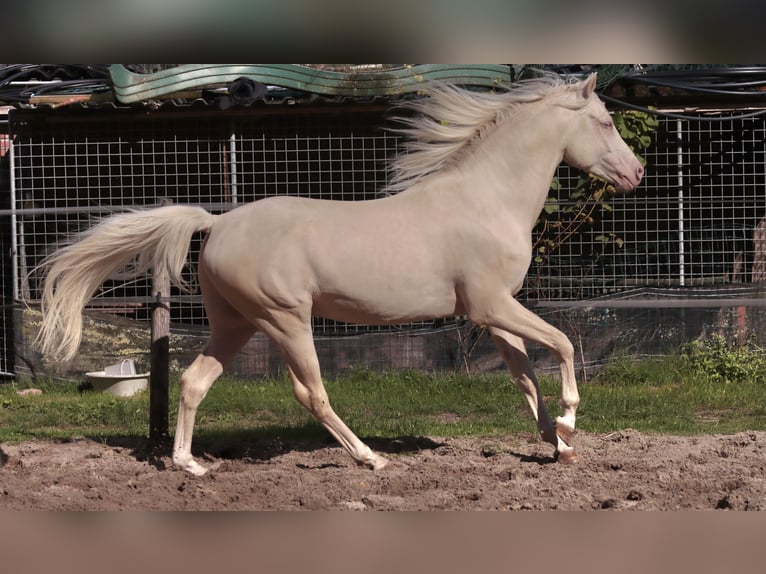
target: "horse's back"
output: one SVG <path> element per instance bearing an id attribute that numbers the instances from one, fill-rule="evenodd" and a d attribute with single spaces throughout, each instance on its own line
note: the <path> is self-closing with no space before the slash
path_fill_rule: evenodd
<path id="1" fill-rule="evenodd" d="M 201 272 L 217 282 L 219 290 L 237 299 L 262 306 L 299 307 L 310 304 L 314 314 L 340 320 L 364 323 L 389 323 L 453 314 L 456 304 L 453 274 L 439 250 L 445 247 L 439 240 L 425 240 L 423 223 L 417 226 L 404 202 L 377 200 L 362 202 L 331 201 L 282 196 L 262 200 L 236 209 L 219 218 L 209 235 L 200 262 Z"/>

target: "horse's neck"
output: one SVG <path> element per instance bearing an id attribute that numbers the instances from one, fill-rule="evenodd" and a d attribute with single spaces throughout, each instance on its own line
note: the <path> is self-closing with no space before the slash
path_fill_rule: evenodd
<path id="1" fill-rule="evenodd" d="M 549 104 L 545 110 L 541 105 L 531 114 L 520 114 L 495 129 L 464 161 L 459 170 L 465 176 L 464 183 L 465 192 L 475 207 L 484 211 L 500 221 L 505 219 L 510 224 L 522 227 L 531 231 L 543 207 L 555 171 L 562 159 L 561 126 L 556 125 L 559 114 Z"/>

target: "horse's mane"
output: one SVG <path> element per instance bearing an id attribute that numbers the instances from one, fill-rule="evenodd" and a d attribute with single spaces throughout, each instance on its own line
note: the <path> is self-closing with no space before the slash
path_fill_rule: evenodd
<path id="1" fill-rule="evenodd" d="M 415 114 L 394 118 L 405 127 L 393 130 L 408 138 L 404 151 L 390 164 L 391 180 L 384 192 L 396 193 L 410 186 L 420 179 L 457 161 L 475 142 L 483 140 L 492 129 L 512 115 L 520 104 L 538 101 L 547 96 L 563 92 L 578 81 L 551 74 L 546 74 L 541 77 L 520 81 L 495 93 L 481 93 L 459 88 L 450 84 L 435 85 L 428 90 L 428 97 L 404 105 Z"/>

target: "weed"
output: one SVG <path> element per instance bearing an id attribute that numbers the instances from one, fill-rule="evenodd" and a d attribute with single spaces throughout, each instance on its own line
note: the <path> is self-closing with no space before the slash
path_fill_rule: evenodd
<path id="1" fill-rule="evenodd" d="M 722 336 L 716 334 L 702 341 L 696 341 L 686 344 L 682 349 L 682 357 L 698 379 L 719 383 L 738 383 L 761 380 L 766 376 L 766 351 L 752 343 L 743 346 L 739 346 L 728 343 Z"/>

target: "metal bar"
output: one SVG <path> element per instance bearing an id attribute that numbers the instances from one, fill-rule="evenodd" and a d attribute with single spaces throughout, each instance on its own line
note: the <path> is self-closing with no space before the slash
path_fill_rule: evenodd
<path id="1" fill-rule="evenodd" d="M 708 299 L 629 299 L 601 300 L 596 301 L 588 300 L 536 301 L 524 301 L 525 305 L 532 308 L 603 308 L 645 309 L 666 308 L 706 308 L 710 309 L 736 307 L 766 307 L 766 298 L 712 298 Z"/>
<path id="2" fill-rule="evenodd" d="M 11 268 L 12 276 L 12 295 L 14 300 L 19 300 L 18 244 L 17 222 L 16 197 L 15 142 L 13 137 L 9 137 L 9 144 L 10 172 L 10 210 L 0 210 L 0 215 L 6 215 L 5 211 L 11 218 L 11 258 L 12 264 Z"/>
<path id="3" fill-rule="evenodd" d="M 679 253 L 679 285 L 685 286 L 685 270 L 684 223 L 684 185 L 683 168 L 684 164 L 683 151 L 683 139 L 682 120 L 678 119 L 676 123 L 678 142 L 677 150 L 678 172 L 678 231 Z"/>
<path id="4" fill-rule="evenodd" d="M 230 147 L 230 178 L 231 200 L 232 204 L 236 205 L 238 202 L 237 175 L 237 155 L 236 134 L 233 129 L 229 139 Z"/>
<path id="5" fill-rule="evenodd" d="M 0 209 L 0 216 L 35 215 L 68 214 L 87 213 L 119 213 L 132 210 L 152 209 L 162 205 L 158 203 L 156 204 L 109 206 L 62 207 L 46 208 Z M 205 203 L 183 204 L 197 206 L 210 211 L 229 211 L 240 205 L 230 202 L 212 202 L 210 203 Z"/>

